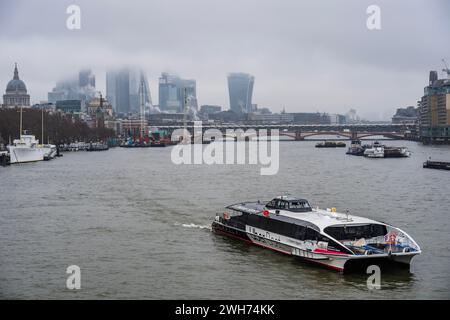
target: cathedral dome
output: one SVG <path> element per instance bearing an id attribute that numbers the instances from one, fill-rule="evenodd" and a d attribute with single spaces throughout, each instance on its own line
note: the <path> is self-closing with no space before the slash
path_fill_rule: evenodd
<path id="1" fill-rule="evenodd" d="M 18 91 L 22 91 L 26 92 L 27 91 L 25 83 L 21 80 L 20 79 L 18 80 L 12 79 L 14 80 L 9 81 L 7 85 L 6 92 L 8 93 L 12 93 Z"/>
<path id="2" fill-rule="evenodd" d="M 14 70 L 14 75 L 13 79 L 8 82 L 6 90 L 6 93 L 12 93 L 19 92 L 26 93 L 27 91 L 27 89 L 25 83 L 21 80 L 19 78 L 17 66 L 17 63 Z"/>
<path id="3" fill-rule="evenodd" d="M 17 65 L 16 63 L 14 70 L 14 76 L 12 80 L 7 84 L 6 92 L 3 96 L 3 107 L 7 107 L 30 106 L 30 97 L 27 93 L 27 89 L 25 83 L 19 79 Z"/>

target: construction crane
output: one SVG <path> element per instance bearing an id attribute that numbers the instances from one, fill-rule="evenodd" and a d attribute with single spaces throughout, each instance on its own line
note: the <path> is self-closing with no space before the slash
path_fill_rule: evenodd
<path id="1" fill-rule="evenodd" d="M 445 68 L 441 70 L 447 74 L 448 79 L 450 79 L 450 70 L 445 60 L 446 59 L 442 59 L 442 61 L 444 64 Z"/>

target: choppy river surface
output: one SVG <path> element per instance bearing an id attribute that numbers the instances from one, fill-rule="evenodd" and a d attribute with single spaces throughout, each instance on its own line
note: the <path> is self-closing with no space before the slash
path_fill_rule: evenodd
<path id="1" fill-rule="evenodd" d="M 316 149 L 313 142 L 280 142 L 280 169 L 278 175 L 262 176 L 257 165 L 175 165 L 170 161 L 171 148 L 125 149 L 118 148 L 103 152 L 64 153 L 64 157 L 51 161 L 0 168 L 0 298 L 77 299 L 109 299 L 124 298 L 167 299 L 273 299 L 360 298 L 407 299 L 450 298 L 450 172 L 422 168 L 422 162 L 429 157 L 450 160 L 450 146 L 425 146 L 412 142 L 400 141 L 387 144 L 407 145 L 413 155 L 406 159 L 370 159 L 345 155 L 345 149 Z M 409 233 L 421 246 L 423 254 L 414 258 L 410 271 L 381 275 L 381 290 L 369 290 L 366 285 L 367 275 L 345 275 L 303 263 L 293 258 L 211 233 L 210 225 L 216 213 L 221 211 L 223 206 L 245 200 L 267 200 L 286 192 L 309 199 L 313 206 L 330 207 L 394 224 Z M 81 290 L 71 291 L 66 288 L 66 267 L 77 264 L 81 269 Z"/>

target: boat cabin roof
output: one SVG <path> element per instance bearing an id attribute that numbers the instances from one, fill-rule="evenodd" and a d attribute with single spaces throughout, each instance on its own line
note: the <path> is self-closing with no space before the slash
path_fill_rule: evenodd
<path id="1" fill-rule="evenodd" d="M 270 209 L 281 210 L 285 210 L 295 212 L 302 212 L 313 211 L 309 203 L 306 199 L 297 198 L 289 196 L 279 196 L 270 201 L 266 204 L 266 208 Z"/>
<path id="2" fill-rule="evenodd" d="M 279 220 L 283 220 L 287 222 L 303 225 L 313 226 L 314 229 L 320 229 L 322 232 L 326 227 L 333 226 L 357 225 L 374 224 L 378 224 L 385 225 L 385 223 L 362 217 L 333 211 L 329 209 L 325 210 L 319 209 L 312 209 L 307 200 L 288 196 L 280 196 L 265 204 L 266 203 L 260 201 L 254 202 L 243 202 L 227 206 L 227 208 L 251 214 L 261 214 L 265 210 L 269 211 L 270 217 Z M 281 201 L 279 200 L 287 201 L 298 202 L 308 206 L 308 208 L 300 208 L 300 210 L 285 208 L 274 208 L 269 205 L 276 201 Z"/>

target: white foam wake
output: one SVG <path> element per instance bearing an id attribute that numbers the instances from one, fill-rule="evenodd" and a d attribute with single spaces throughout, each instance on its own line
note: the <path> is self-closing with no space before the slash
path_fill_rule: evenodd
<path id="1" fill-rule="evenodd" d="M 192 223 L 186 224 L 187 223 L 182 224 L 177 222 L 175 224 L 176 226 L 180 226 L 188 228 L 192 228 L 205 229 L 211 230 L 211 226 L 209 225 L 200 225 Z"/>

